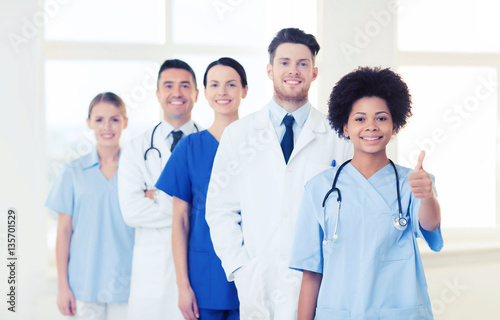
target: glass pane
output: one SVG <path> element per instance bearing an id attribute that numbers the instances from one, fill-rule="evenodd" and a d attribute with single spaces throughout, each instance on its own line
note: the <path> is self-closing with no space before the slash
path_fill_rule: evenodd
<path id="1" fill-rule="evenodd" d="M 70 60 L 48 60 L 45 65 L 45 72 L 47 143 L 47 151 L 49 162 L 49 178 L 50 182 L 56 176 L 66 163 L 79 157 L 91 151 L 95 145 L 94 133 L 89 130 L 86 124 L 89 103 L 99 92 L 111 91 L 119 95 L 125 102 L 129 119 L 128 126 L 123 132 L 121 139 L 122 145 L 160 120 L 161 109 L 156 98 L 156 82 L 159 65 L 153 62 L 145 61 L 92 61 Z"/>
<path id="2" fill-rule="evenodd" d="M 200 0 L 183 1 L 179 0 L 172 0 L 172 12 L 173 42 L 180 44 L 204 44 L 219 45 L 267 47 L 274 34 L 282 28 L 292 26 L 300 28 L 310 33 L 316 34 L 317 12 L 316 1 L 304 0 L 276 0 L 272 1 L 256 0 L 252 1 L 234 0 L 216 0 L 212 1 Z"/>
<path id="3" fill-rule="evenodd" d="M 432 51 L 443 52 L 450 51 L 473 52 L 500 52 L 500 38 L 497 31 L 500 30 L 500 20 L 497 16 L 500 11 L 500 2 L 493 0 L 479 0 L 475 1 L 461 0 L 422 0 L 418 1 L 410 0 L 399 0 L 398 35 L 399 49 L 409 51 Z"/>
<path id="4" fill-rule="evenodd" d="M 173 42 L 181 44 L 203 44 L 243 46 L 257 46 L 262 45 L 262 36 L 264 35 L 265 23 L 260 23 L 264 17 L 262 10 L 265 6 L 264 0 L 248 1 L 225 1 L 218 0 L 214 1 L 198 0 L 185 1 L 177 0 L 172 0 L 172 7 Z"/>
<path id="5" fill-rule="evenodd" d="M 44 9 L 46 22 L 45 35 L 47 40 L 56 41 L 74 41 L 130 43 L 164 44 L 165 40 L 165 0 L 145 0 L 141 1 L 127 0 L 109 0 L 105 1 L 93 0 L 76 0 L 70 1 L 44 0 Z"/>
<path id="6" fill-rule="evenodd" d="M 490 68 L 445 67 L 400 67 L 400 72 L 409 86 L 413 101 L 413 115 L 408 126 L 398 134 L 398 162 L 413 169 L 420 150 L 426 150 L 426 157 L 424 161 L 424 168 L 436 176 L 436 185 L 442 210 L 442 227 L 495 227 L 496 169 L 497 110 L 497 86 L 498 76 L 495 70 Z"/>

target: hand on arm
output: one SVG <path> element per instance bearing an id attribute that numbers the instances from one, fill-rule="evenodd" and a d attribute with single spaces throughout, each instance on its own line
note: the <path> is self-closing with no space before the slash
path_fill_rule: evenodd
<path id="1" fill-rule="evenodd" d="M 157 190 L 158 189 L 149 189 L 151 190 L 146 190 L 144 191 L 145 195 L 145 197 L 146 197 L 154 201 L 156 201 L 155 197 L 154 195 Z"/>
<path id="2" fill-rule="evenodd" d="M 415 168 L 413 173 L 409 175 L 409 183 L 413 194 L 415 198 L 421 199 L 421 203 L 419 211 L 419 221 L 422 228 L 428 231 L 434 231 L 439 227 L 441 220 L 440 206 L 432 188 L 432 180 L 429 174 L 423 168 L 422 164 L 425 156 L 425 152 L 421 151 Z"/>
<path id="3" fill-rule="evenodd" d="M 314 319 L 319 291 L 323 275 L 322 274 L 304 270 L 303 273 L 302 283 L 300 291 L 298 309 L 298 320 L 310 320 Z"/>
<path id="4" fill-rule="evenodd" d="M 69 251 L 72 232 L 72 216 L 60 213 L 58 215 L 57 237 L 56 244 L 56 259 L 58 278 L 58 289 L 57 304 L 61 314 L 69 316 L 74 316 L 76 312 L 75 299 L 68 283 L 68 267 Z"/>
<path id="5" fill-rule="evenodd" d="M 189 209 L 189 204 L 181 199 L 173 196 L 173 209 L 172 232 L 172 249 L 179 295 L 178 305 L 185 319 L 192 320 L 199 318 L 199 312 L 195 295 L 190 284 L 188 270 L 188 237 L 190 228 Z"/>
<path id="6" fill-rule="evenodd" d="M 124 148 L 123 153 L 120 157 L 118 176 L 118 191 L 120 206 L 125 223 L 131 227 L 162 228 L 171 227 L 171 215 L 165 209 L 170 205 L 170 198 L 162 192 L 159 196 L 160 200 L 159 203 L 155 202 L 153 193 L 157 189 L 153 189 L 145 191 L 145 182 L 150 177 L 145 177 L 144 170 L 141 169 L 144 164 L 142 154 L 135 145 L 130 145 Z M 148 186 L 152 186 L 152 182 L 148 182 Z"/>

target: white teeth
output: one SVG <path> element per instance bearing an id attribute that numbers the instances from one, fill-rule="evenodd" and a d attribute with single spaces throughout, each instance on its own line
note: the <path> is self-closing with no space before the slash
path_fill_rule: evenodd
<path id="1" fill-rule="evenodd" d="M 288 80 L 290 81 L 286 81 L 286 83 L 293 84 L 297 84 L 300 82 L 298 81 L 292 81 Z"/>
<path id="2" fill-rule="evenodd" d="M 101 136 L 104 138 L 111 138 L 114 136 L 111 134 L 106 134 Z"/>
<path id="3" fill-rule="evenodd" d="M 229 102 L 229 100 L 218 100 L 215 102 L 222 104 L 230 103 Z"/>
<path id="4" fill-rule="evenodd" d="M 180 105 L 184 103 L 185 102 L 179 101 L 178 101 L 169 102 L 172 104 L 175 105 Z"/>
<path id="5" fill-rule="evenodd" d="M 368 137 L 362 139 L 370 141 L 378 140 L 379 138 L 380 137 L 374 138 L 366 138 Z"/>

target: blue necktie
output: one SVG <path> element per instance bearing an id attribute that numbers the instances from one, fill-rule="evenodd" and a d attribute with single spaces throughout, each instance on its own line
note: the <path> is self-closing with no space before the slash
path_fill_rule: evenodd
<path id="1" fill-rule="evenodd" d="M 179 130 L 180 131 L 173 131 L 171 132 L 173 137 L 173 142 L 171 146 L 171 152 L 172 152 L 179 141 L 182 138 L 183 132 Z"/>
<path id="2" fill-rule="evenodd" d="M 286 128 L 286 129 L 285 133 L 281 142 L 281 146 L 285 160 L 286 164 L 288 161 L 292 152 L 294 146 L 294 142 L 292 126 L 293 126 L 294 118 L 292 115 L 287 115 L 283 118 L 283 122 Z"/>

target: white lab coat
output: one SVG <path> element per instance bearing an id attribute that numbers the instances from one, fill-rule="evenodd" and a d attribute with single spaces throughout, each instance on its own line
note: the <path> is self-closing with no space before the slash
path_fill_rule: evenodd
<path id="1" fill-rule="evenodd" d="M 275 131 L 269 117 L 269 105 L 261 110 L 238 121 L 227 127 L 222 137 L 214 163 L 208 192 L 206 216 L 215 250 L 221 260 L 228 279 L 235 281 L 240 299 L 240 319 L 296 319 L 298 300 L 302 273 L 288 268 L 288 263 L 299 205 L 305 183 L 316 174 L 330 167 L 333 159 L 338 164 L 352 156 L 352 144 L 340 139 L 330 127 L 324 114 L 312 108 L 292 153 L 287 166 Z"/>
<path id="2" fill-rule="evenodd" d="M 144 153 L 151 145 L 151 136 L 153 128 L 134 139 L 124 148 L 120 158 L 118 174 L 118 186 L 119 200 L 122 214 L 125 221 L 128 225 L 135 228 L 135 241 L 133 257 L 128 317 L 129 320 L 150 319 L 159 320 L 184 319 L 178 307 L 178 295 L 172 254 L 171 235 L 172 209 L 172 197 L 161 191 L 159 192 L 158 203 L 146 197 L 144 193 L 146 184 L 149 190 L 153 188 L 171 154 L 169 145 L 160 132 L 162 123 L 155 132 L 153 143 L 161 152 L 161 159 L 156 150 L 149 150 L 148 155 L 148 171 L 144 157 Z"/>

